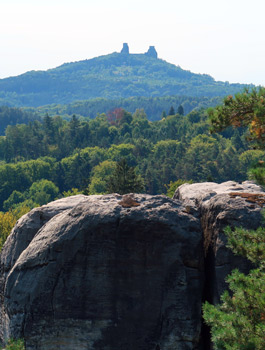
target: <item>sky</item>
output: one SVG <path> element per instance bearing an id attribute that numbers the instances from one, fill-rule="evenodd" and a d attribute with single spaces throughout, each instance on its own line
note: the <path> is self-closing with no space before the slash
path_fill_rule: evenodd
<path id="1" fill-rule="evenodd" d="M 249 83 L 265 86 L 265 29 L 264 22 L 265 4 L 264 0 L 147 0 L 0 0 L 0 78 L 18 75 L 31 70 L 45 70 L 56 67 L 64 63 L 87 59 L 120 51 L 124 42 L 129 43 L 130 53 L 145 53 L 151 45 L 155 46 L 160 58 L 195 73 L 210 74 L 214 79 L 234 83 Z"/>

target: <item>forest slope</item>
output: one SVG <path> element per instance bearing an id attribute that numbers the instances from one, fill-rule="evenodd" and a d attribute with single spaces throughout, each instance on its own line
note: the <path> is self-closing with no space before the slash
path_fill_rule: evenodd
<path id="1" fill-rule="evenodd" d="M 0 104 L 8 104 L 12 106 L 38 106 L 55 103 L 60 104 L 70 103 L 79 100 L 85 100 L 93 98 L 103 98 L 112 99 L 125 98 L 133 96 L 144 96 L 148 97 L 178 95 L 195 96 L 193 97 L 205 96 L 212 97 L 233 94 L 243 89 L 244 85 L 240 84 L 230 84 L 226 82 L 215 81 L 211 76 L 204 74 L 196 74 L 169 63 L 161 59 L 150 57 L 144 54 L 131 54 L 114 53 L 78 62 L 66 63 L 56 68 L 45 71 L 31 71 L 15 77 L 0 79 Z"/>

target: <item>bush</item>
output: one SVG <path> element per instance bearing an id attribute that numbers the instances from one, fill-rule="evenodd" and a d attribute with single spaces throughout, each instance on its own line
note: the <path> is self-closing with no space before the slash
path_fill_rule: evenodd
<path id="1" fill-rule="evenodd" d="M 23 339 L 13 340 L 15 339 L 10 339 L 7 344 L 5 348 L 5 350 L 25 350 L 24 341 Z"/>

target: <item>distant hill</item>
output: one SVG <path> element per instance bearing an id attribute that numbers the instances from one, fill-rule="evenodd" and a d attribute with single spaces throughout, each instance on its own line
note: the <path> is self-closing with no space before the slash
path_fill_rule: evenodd
<path id="1" fill-rule="evenodd" d="M 41 106 L 54 103 L 61 104 L 68 104 L 80 100 L 86 100 L 96 98 L 115 99 L 141 96 L 150 97 L 177 95 L 199 97 L 204 96 L 209 97 L 222 96 L 240 91 L 245 86 L 241 84 L 230 84 L 226 82 L 215 81 L 211 76 L 204 74 L 196 74 L 157 58 L 152 48 L 145 54 L 129 54 L 127 49 L 119 53 L 115 53 L 73 63 L 66 63 L 56 68 L 45 71 L 31 71 L 15 77 L 0 79 L 0 104 L 6 104 L 12 106 Z"/>

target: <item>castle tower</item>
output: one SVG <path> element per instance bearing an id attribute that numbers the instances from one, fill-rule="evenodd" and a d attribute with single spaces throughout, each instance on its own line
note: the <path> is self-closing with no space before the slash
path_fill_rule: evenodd
<path id="1" fill-rule="evenodd" d="M 154 46 L 149 46 L 149 48 L 147 52 L 144 54 L 146 55 L 153 58 L 157 59 L 157 52 Z"/>
<path id="2" fill-rule="evenodd" d="M 123 47 L 121 51 L 122 54 L 129 54 L 129 47 L 127 43 L 123 43 Z"/>

